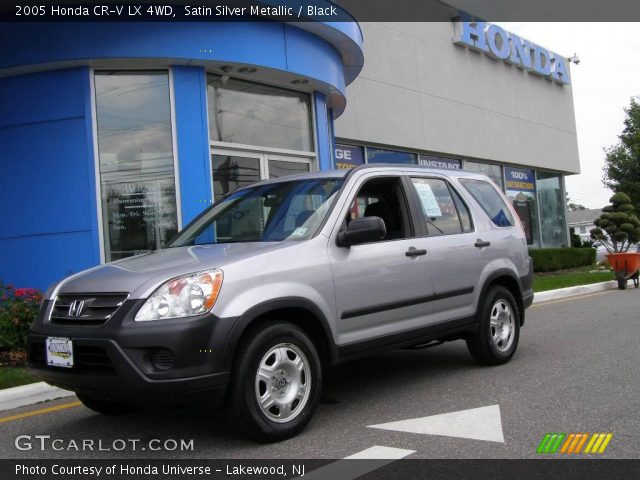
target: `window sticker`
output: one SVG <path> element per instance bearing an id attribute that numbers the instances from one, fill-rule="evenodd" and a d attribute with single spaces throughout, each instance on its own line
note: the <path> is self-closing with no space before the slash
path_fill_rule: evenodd
<path id="1" fill-rule="evenodd" d="M 420 199 L 425 217 L 442 217 L 443 215 L 437 200 L 429 184 L 421 182 L 414 182 L 414 185 Z"/>
<path id="2" fill-rule="evenodd" d="M 302 237 L 307 233 L 308 229 L 309 228 L 303 227 L 298 227 L 292 232 L 291 237 L 293 238 Z"/>

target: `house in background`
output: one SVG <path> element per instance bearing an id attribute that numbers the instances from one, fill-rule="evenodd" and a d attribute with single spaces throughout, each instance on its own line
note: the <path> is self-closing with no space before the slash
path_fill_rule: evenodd
<path id="1" fill-rule="evenodd" d="M 594 220 L 602 214 L 602 209 L 584 209 L 586 210 L 568 211 L 568 222 L 569 228 L 574 228 L 576 234 L 580 236 L 581 240 L 585 241 L 590 240 L 590 230 L 595 228 Z"/>

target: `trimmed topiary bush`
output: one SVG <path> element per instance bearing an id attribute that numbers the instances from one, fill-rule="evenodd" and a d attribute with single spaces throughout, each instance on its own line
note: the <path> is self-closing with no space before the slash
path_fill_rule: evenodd
<path id="1" fill-rule="evenodd" d="M 632 244 L 640 242 L 640 220 L 634 212 L 634 207 L 629 196 L 621 192 L 617 192 L 610 199 L 611 204 L 602 209 L 603 213 L 600 217 L 594 220 L 596 227 L 590 231 L 591 238 L 602 243 L 609 253 L 623 253 L 628 251 Z"/>
<path id="2" fill-rule="evenodd" d="M 544 248 L 540 249 L 530 249 L 529 253 L 533 260 L 535 272 L 547 272 L 595 265 L 596 255 L 596 250 L 592 248 Z"/>

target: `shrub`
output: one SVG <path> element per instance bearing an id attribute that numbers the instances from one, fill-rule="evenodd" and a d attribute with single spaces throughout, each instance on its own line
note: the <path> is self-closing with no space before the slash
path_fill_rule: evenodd
<path id="1" fill-rule="evenodd" d="M 595 228 L 590 231 L 591 237 L 594 240 L 600 241 L 609 253 L 620 253 L 627 252 L 631 245 L 640 241 L 640 220 L 634 213 L 634 207 L 629 196 L 621 192 L 617 192 L 610 199 L 611 204 L 606 206 L 602 210 L 604 213 L 598 218 L 594 220 Z"/>
<path id="2" fill-rule="evenodd" d="M 530 249 L 529 253 L 533 260 L 535 272 L 549 272 L 553 271 L 594 265 L 596 258 L 596 250 L 592 248 L 543 248 L 541 249 Z"/>
<path id="3" fill-rule="evenodd" d="M 31 324 L 35 319 L 38 313 L 42 300 L 42 293 L 36 289 L 28 288 L 22 288 L 16 289 L 11 285 L 5 285 L 0 282 L 0 351 L 7 351 L 26 350 L 28 330 Z"/>

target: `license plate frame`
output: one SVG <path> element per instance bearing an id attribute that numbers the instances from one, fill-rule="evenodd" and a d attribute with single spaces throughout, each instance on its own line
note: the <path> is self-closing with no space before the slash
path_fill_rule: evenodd
<path id="1" fill-rule="evenodd" d="M 47 337 L 45 346 L 46 354 L 46 359 L 47 365 L 53 367 L 74 368 L 73 342 L 71 338 L 63 337 Z"/>

